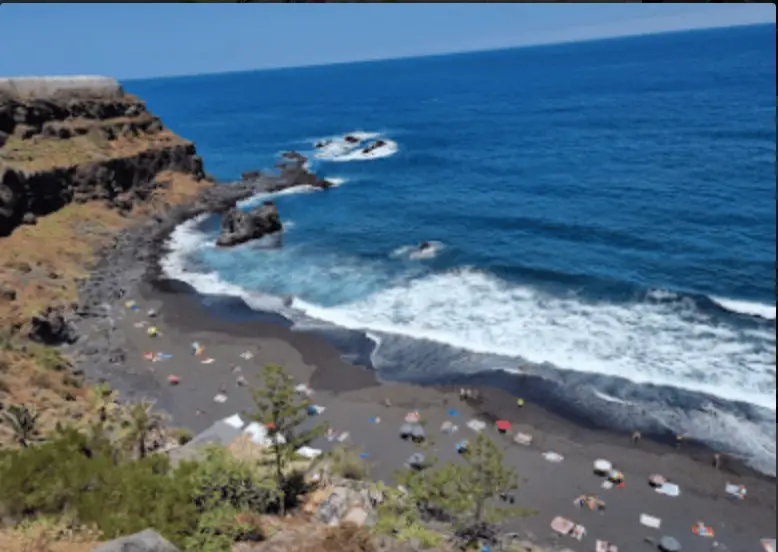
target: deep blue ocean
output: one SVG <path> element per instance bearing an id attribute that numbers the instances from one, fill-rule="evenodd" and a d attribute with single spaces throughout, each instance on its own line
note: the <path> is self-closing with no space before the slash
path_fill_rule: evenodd
<path id="1" fill-rule="evenodd" d="M 375 342 L 370 361 L 382 377 L 423 382 L 476 379 L 531 397 L 533 385 L 576 414 L 610 427 L 683 432 L 746 458 L 763 471 L 775 472 L 776 53 L 774 24 L 412 59 L 127 82 L 126 89 L 141 96 L 172 130 L 195 141 L 209 172 L 224 181 L 236 180 L 242 171 L 272 167 L 281 151 L 293 149 L 311 156 L 311 168 L 340 185 L 323 193 L 302 189 L 275 197 L 286 228 L 280 250 L 257 243 L 223 251 L 212 246 L 220 221 L 213 216 L 184 225 L 173 236 L 174 253 L 164 263 L 170 275 L 189 281 L 203 293 L 240 296 L 251 308 L 279 311 L 302 329 L 316 329 L 337 337 L 358 331 Z M 377 138 L 387 143 L 367 156 L 360 149 Z M 424 240 L 432 243 L 431 253 L 419 255 L 415 247 Z M 343 140 L 348 133 L 364 141 L 356 149 Z M 291 307 L 281 305 L 283 296 L 295 297 Z"/>

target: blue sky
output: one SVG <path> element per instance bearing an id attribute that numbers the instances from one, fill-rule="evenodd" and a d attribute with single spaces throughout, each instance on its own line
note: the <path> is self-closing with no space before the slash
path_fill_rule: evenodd
<path id="1" fill-rule="evenodd" d="M 0 7 L 0 76 L 98 74 L 126 79 L 159 76 L 197 74 L 378 59 L 570 41 L 688 29 L 770 22 L 775 23 L 775 5 L 769 4 L 309 4 L 46 4 L 5 4 Z"/>

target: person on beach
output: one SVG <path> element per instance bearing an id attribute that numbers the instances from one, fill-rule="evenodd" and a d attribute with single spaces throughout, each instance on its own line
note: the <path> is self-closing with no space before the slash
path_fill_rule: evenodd
<path id="1" fill-rule="evenodd" d="M 722 457 L 720 453 L 719 454 L 718 452 L 713 454 L 713 467 L 718 470 L 721 468 Z"/>
<path id="2" fill-rule="evenodd" d="M 638 431 L 634 431 L 632 434 L 631 439 L 633 447 L 634 446 L 636 446 L 641 439 L 642 437 L 641 433 Z"/>
<path id="3" fill-rule="evenodd" d="M 680 449 L 686 439 L 686 435 L 684 434 L 679 434 L 677 435 L 676 436 L 676 449 Z"/>

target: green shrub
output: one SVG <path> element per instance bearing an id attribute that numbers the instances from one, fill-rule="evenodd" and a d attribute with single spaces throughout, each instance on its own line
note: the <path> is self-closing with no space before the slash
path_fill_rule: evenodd
<path id="1" fill-rule="evenodd" d="M 322 459 L 317 463 L 327 465 L 331 474 L 337 476 L 353 480 L 364 480 L 368 478 L 369 474 L 369 466 L 359 455 L 358 451 L 349 447 L 337 447 L 322 457 Z"/>
<path id="2" fill-rule="evenodd" d="M 66 515 L 85 525 L 95 524 L 108 539 L 153 527 L 172 541 L 180 543 L 185 535 L 193 531 L 196 524 L 197 510 L 190 500 L 191 490 L 184 481 L 170 476 L 171 471 L 166 457 L 158 455 L 131 462 L 117 462 L 114 456 L 114 448 L 108 440 L 102 437 L 85 435 L 72 428 L 58 430 L 49 441 L 35 446 L 4 451 L 0 457 L 0 500 L 10 516 L 16 518 Z"/>
<path id="3" fill-rule="evenodd" d="M 97 527 L 107 539 L 138 532 L 151 526 L 176 545 L 187 550 L 209 552 L 228 550 L 237 538 L 259 538 L 257 530 L 239 519 L 240 512 L 263 511 L 277 503 L 278 496 L 272 478 L 261 478 L 258 471 L 232 457 L 223 449 L 209 449 L 201 461 L 182 462 L 176 469 L 171 469 L 167 455 L 151 454 L 142 459 L 123 459 L 117 455 L 114 445 L 98 431 L 83 433 L 71 428 L 58 428 L 48 441 L 33 446 L 0 451 L 0 509 L 14 519 L 67 518 L 79 524 Z"/>
<path id="4" fill-rule="evenodd" d="M 178 445 L 182 446 L 190 442 L 194 438 L 194 434 L 190 430 L 183 428 L 176 428 L 169 431 L 169 433 L 175 440 Z"/>

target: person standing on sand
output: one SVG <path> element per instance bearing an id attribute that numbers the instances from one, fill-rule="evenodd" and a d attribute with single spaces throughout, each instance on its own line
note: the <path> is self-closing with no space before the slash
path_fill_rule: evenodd
<path id="1" fill-rule="evenodd" d="M 637 446 L 638 442 L 641 440 L 642 436 L 640 432 L 638 431 L 634 431 L 631 437 L 631 441 L 633 446 Z"/>

